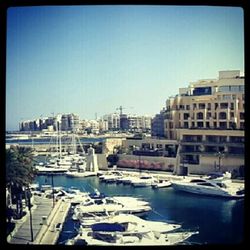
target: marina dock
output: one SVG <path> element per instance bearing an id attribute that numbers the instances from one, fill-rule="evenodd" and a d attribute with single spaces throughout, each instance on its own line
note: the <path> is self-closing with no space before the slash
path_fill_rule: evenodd
<path id="1" fill-rule="evenodd" d="M 33 242 L 32 240 L 30 226 L 30 216 L 29 212 L 18 224 L 15 230 L 11 234 L 7 240 L 10 244 L 47 244 L 51 245 L 56 244 L 58 238 L 62 227 L 70 207 L 70 203 L 62 201 L 61 199 L 56 202 L 54 208 L 53 205 L 52 199 L 48 199 L 43 197 L 37 197 L 36 195 L 32 212 L 32 220 Z M 58 229 L 57 226 L 61 226 Z"/>

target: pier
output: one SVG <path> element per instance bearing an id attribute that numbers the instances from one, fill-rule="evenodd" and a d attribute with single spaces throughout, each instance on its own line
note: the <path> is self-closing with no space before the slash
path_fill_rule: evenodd
<path id="1" fill-rule="evenodd" d="M 70 208 L 70 203 L 61 200 L 61 199 L 57 201 L 53 207 L 52 199 L 42 197 L 34 196 L 34 204 L 31 211 L 32 215 L 32 226 L 33 242 L 32 240 L 30 222 L 30 214 L 28 211 L 27 215 L 18 222 L 16 224 L 14 231 L 8 236 L 7 241 L 11 244 L 45 244 L 52 245 L 56 244 L 58 238 L 62 227 L 67 215 Z M 58 224 L 61 227 L 57 228 Z"/>

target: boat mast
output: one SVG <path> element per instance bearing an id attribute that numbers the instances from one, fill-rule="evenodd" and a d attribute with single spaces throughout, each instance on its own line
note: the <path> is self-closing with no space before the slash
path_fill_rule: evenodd
<path id="1" fill-rule="evenodd" d="M 59 159 L 63 158 L 62 157 L 62 153 L 61 144 L 61 139 L 60 126 L 58 121 L 58 127 L 59 127 L 58 131 L 59 139 Z"/>

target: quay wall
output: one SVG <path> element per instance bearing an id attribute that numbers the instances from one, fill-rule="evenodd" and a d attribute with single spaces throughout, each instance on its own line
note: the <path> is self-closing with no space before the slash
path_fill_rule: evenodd
<path id="1" fill-rule="evenodd" d="M 170 171 L 170 172 L 174 171 L 176 164 L 177 160 L 176 158 L 164 157 L 143 156 L 141 156 L 139 160 L 139 157 L 135 155 L 118 154 L 119 160 L 117 164 L 118 167 L 128 167 L 137 169 L 140 167 L 143 169 L 149 169 Z"/>

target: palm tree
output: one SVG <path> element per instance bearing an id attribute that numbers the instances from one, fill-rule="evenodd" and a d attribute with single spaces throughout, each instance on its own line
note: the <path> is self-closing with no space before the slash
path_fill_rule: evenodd
<path id="1" fill-rule="evenodd" d="M 22 200 L 23 192 L 24 188 L 29 186 L 29 184 L 33 181 L 35 176 L 35 172 L 33 168 L 33 163 L 32 150 L 31 148 L 12 146 L 8 149 L 6 149 L 6 187 L 10 190 L 11 196 L 15 198 L 17 215 L 19 219 L 22 215 Z"/>

